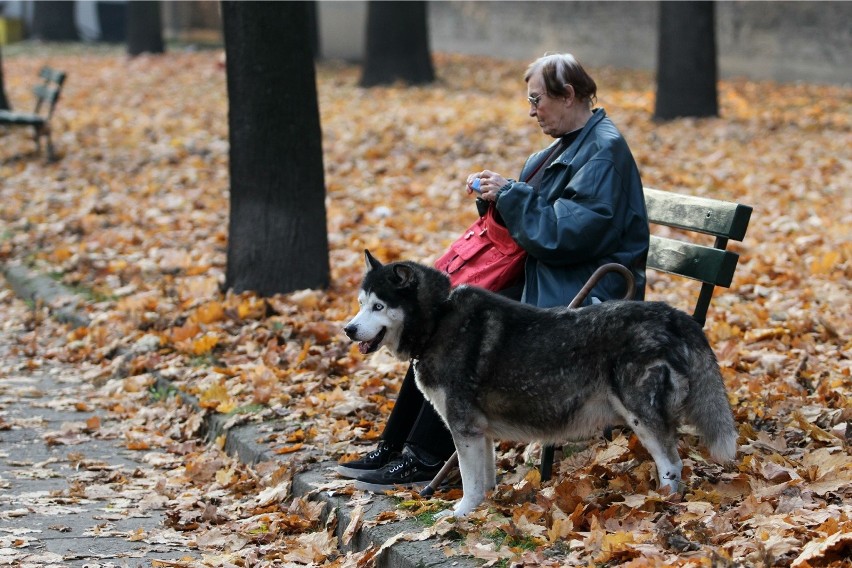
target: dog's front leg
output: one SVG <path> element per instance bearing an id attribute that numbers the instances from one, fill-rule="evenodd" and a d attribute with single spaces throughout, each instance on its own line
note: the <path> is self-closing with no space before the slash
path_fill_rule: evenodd
<path id="1" fill-rule="evenodd" d="M 461 500 L 455 505 L 452 511 L 447 510 L 437 514 L 436 518 L 451 516 L 458 518 L 466 515 L 483 502 L 488 483 L 484 475 L 484 464 L 490 461 L 485 451 L 488 440 L 483 437 L 468 437 L 454 436 L 462 482 L 463 495 Z"/>

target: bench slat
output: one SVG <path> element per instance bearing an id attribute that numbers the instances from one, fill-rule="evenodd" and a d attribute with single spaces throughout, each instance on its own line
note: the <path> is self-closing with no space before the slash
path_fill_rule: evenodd
<path id="1" fill-rule="evenodd" d="M 42 85 L 39 85 L 33 88 L 34 95 L 40 99 L 48 103 L 53 103 L 59 97 L 60 91 L 58 88 L 50 87 Z"/>
<path id="2" fill-rule="evenodd" d="M 9 111 L 0 111 L 0 124 L 7 124 L 37 126 L 45 123 L 45 118 L 37 114 Z"/>
<path id="3" fill-rule="evenodd" d="M 739 255 L 733 252 L 657 236 L 651 234 L 647 267 L 657 270 L 724 287 L 730 287 L 738 261 Z"/>
<path id="4" fill-rule="evenodd" d="M 65 72 L 55 70 L 49 67 L 43 67 L 40 71 L 39 76 L 49 82 L 55 82 L 61 85 L 64 81 L 66 76 Z"/>
<path id="5" fill-rule="evenodd" d="M 708 234 L 714 236 L 742 241 L 745 235 L 753 208 L 737 203 L 672 193 L 645 187 L 644 192 L 649 219 L 651 223 Z"/>

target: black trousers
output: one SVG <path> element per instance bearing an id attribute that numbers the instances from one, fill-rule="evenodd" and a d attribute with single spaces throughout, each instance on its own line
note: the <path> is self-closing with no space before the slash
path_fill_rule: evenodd
<path id="1" fill-rule="evenodd" d="M 454 444 L 450 433 L 442 419 L 416 386 L 413 367 L 410 365 L 405 376 L 396 402 L 383 431 L 382 439 L 394 448 L 401 449 L 404 444 L 408 443 L 424 450 L 433 456 L 443 461 L 447 460 L 455 450 Z M 522 284 L 498 293 L 511 299 L 519 300 L 523 289 Z"/>
<path id="2" fill-rule="evenodd" d="M 400 449 L 406 443 L 412 444 L 443 461 L 449 458 L 455 450 L 454 444 L 450 433 L 443 421 L 434 408 L 424 397 L 415 384 L 413 366 L 410 365 L 404 379 L 396 402 L 383 431 L 382 438 L 393 447 Z"/>

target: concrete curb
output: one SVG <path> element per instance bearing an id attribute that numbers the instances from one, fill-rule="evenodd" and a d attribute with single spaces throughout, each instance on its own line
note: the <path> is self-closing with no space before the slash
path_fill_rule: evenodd
<path id="1" fill-rule="evenodd" d="M 36 303 L 41 302 L 49 307 L 52 316 L 62 323 L 67 323 L 73 327 L 84 327 L 89 325 L 90 319 L 83 309 L 85 302 L 75 293 L 54 280 L 42 275 L 33 274 L 25 267 L 21 265 L 3 266 L 3 275 L 11 287 L 19 297 Z"/>
<path id="2" fill-rule="evenodd" d="M 268 448 L 255 441 L 267 434 L 270 422 L 242 424 L 225 429 L 228 419 L 225 415 L 206 413 L 202 434 L 209 442 L 225 434 L 224 450 L 230 455 L 238 457 L 243 463 L 252 464 L 271 460 L 282 461 L 287 460 L 269 452 Z M 481 566 L 482 562 L 469 557 L 458 556 L 448 559 L 441 551 L 434 548 L 435 541 L 431 540 L 412 542 L 401 540 L 386 550 L 376 564 L 380 568 L 473 568 Z M 292 494 L 297 497 L 306 497 L 326 503 L 326 515 L 335 512 L 338 520 L 335 533 L 341 543 L 343 535 L 351 520 L 354 507 L 349 503 L 349 496 L 333 494 L 327 491 L 316 490 L 335 478 L 330 472 L 336 462 L 322 462 L 295 474 L 292 487 Z M 384 525 L 361 528 L 347 546 L 340 544 L 340 551 L 360 551 L 372 546 L 378 547 L 399 533 L 420 533 L 425 527 L 413 518 Z M 378 494 L 373 496 L 363 513 L 363 521 L 372 520 L 383 512 L 396 509 L 396 503 L 393 498 Z M 203 412 L 196 398 L 185 393 L 176 393 L 198 412 Z M 172 386 L 168 379 L 157 377 L 156 388 L 166 390 Z"/>
<path id="3" fill-rule="evenodd" d="M 84 310 L 86 302 L 72 291 L 48 277 L 34 274 L 21 265 L 3 266 L 2 272 L 11 287 L 19 297 L 48 306 L 51 316 L 74 327 L 89 326 L 90 319 Z M 283 461 L 287 460 L 270 452 L 269 448 L 256 441 L 267 433 L 270 422 L 241 424 L 226 429 L 229 418 L 219 414 L 205 413 L 202 435 L 209 441 L 225 435 L 224 449 L 229 455 L 237 457 L 242 463 L 251 464 L 272 460 Z M 327 514 L 337 513 L 336 535 L 341 543 L 343 535 L 351 520 L 353 509 L 348 497 L 317 489 L 335 478 L 329 473 L 335 464 L 331 461 L 313 465 L 294 475 L 292 490 L 293 496 L 309 498 L 325 502 Z M 412 542 L 401 540 L 386 550 L 375 564 L 381 568 L 473 568 L 483 563 L 470 557 L 445 558 L 443 552 L 434 548 L 434 540 Z M 356 533 L 348 545 L 339 545 L 342 552 L 364 550 L 370 546 L 378 547 L 391 538 L 401 533 L 418 533 L 426 527 L 411 518 L 403 521 L 363 528 Z M 394 510 L 397 506 L 393 498 L 375 494 L 363 512 L 362 521 L 372 520 L 384 511 Z M 177 395 L 198 412 L 204 412 L 195 398 L 179 391 Z M 169 380 L 157 376 L 156 389 L 174 393 L 173 386 Z"/>

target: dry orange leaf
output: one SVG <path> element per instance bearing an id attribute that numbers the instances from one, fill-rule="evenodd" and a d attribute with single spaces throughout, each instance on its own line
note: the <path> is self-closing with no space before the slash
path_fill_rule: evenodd
<path id="1" fill-rule="evenodd" d="M 192 341 L 190 353 L 198 356 L 208 354 L 218 344 L 219 340 L 215 335 L 208 334 Z"/>
<path id="2" fill-rule="evenodd" d="M 221 413 L 229 413 L 237 407 L 237 402 L 230 395 L 224 381 L 223 380 L 216 383 L 210 387 L 204 390 L 200 393 L 199 404 L 202 408 L 206 408 L 213 409 Z"/>
<path id="3" fill-rule="evenodd" d="M 201 332 L 201 329 L 197 323 L 188 321 L 183 326 L 171 328 L 170 338 L 173 343 L 181 342 L 191 338 L 197 335 Z"/>
<path id="4" fill-rule="evenodd" d="M 209 324 L 223 320 L 225 317 L 225 313 L 224 308 L 220 302 L 210 302 L 198 307 L 195 312 L 194 318 L 198 323 L 205 324 Z"/>
<path id="5" fill-rule="evenodd" d="M 288 454 L 296 452 L 302 449 L 304 445 L 303 443 L 299 443 L 288 446 L 286 446 L 276 449 L 274 453 L 280 455 Z"/>
<path id="6" fill-rule="evenodd" d="M 127 441 L 126 446 L 129 450 L 141 451 L 150 450 L 150 444 L 146 441 L 139 439 L 132 439 Z"/>

